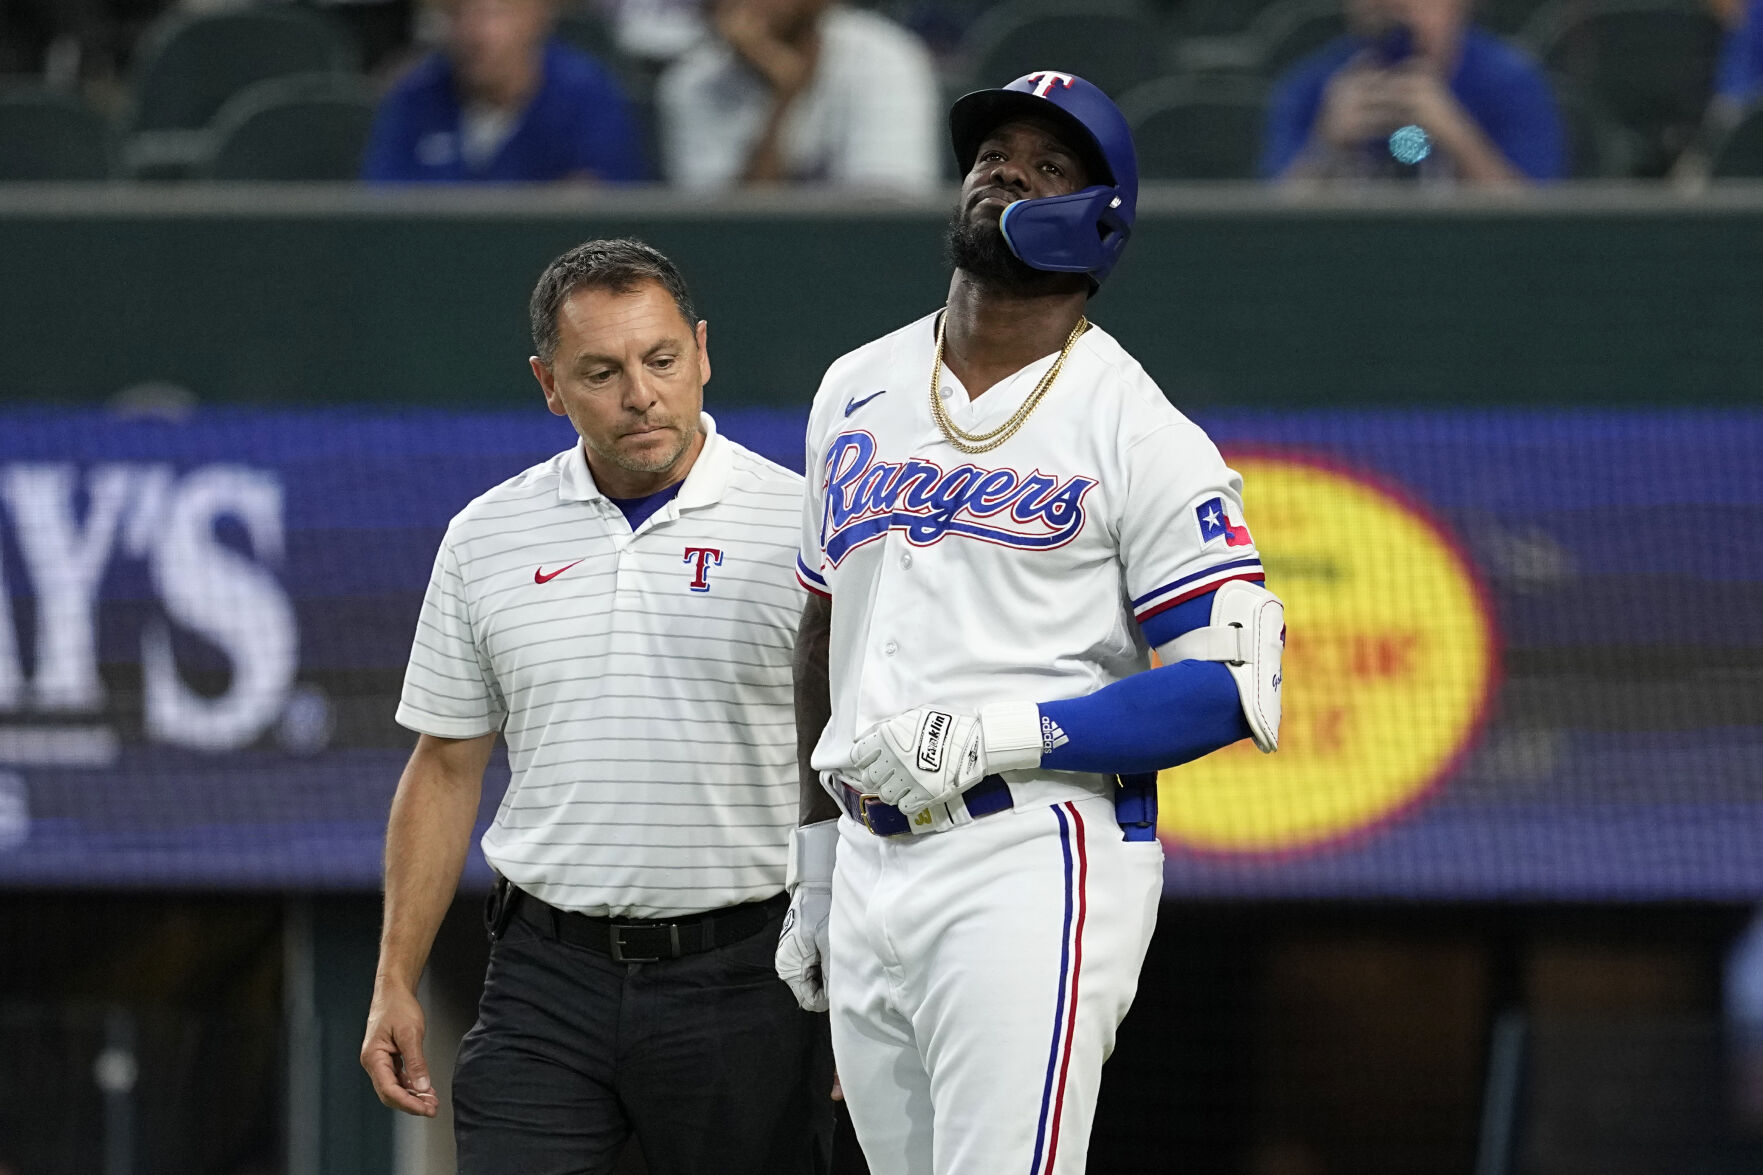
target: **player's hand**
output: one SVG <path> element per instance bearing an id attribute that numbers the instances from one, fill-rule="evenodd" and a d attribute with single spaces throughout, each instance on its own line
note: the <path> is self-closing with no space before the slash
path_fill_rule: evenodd
<path id="1" fill-rule="evenodd" d="M 835 819 L 796 829 L 792 835 L 785 888 L 791 893 L 791 904 L 785 916 L 774 960 L 775 972 L 790 987 L 800 1006 L 810 1012 L 827 1012 L 829 1004 L 826 992 L 832 878 L 838 833 Z"/>
<path id="2" fill-rule="evenodd" d="M 360 1059 L 380 1099 L 386 1106 L 417 1116 L 434 1117 L 438 1112 L 438 1099 L 431 1082 L 423 1052 L 425 1017 L 415 994 L 406 988 L 384 982 L 376 984 Z"/>
<path id="3" fill-rule="evenodd" d="M 859 772 L 862 788 L 911 817 L 968 789 L 991 773 L 1038 767 L 1043 749 L 1038 707 L 1032 703 L 1009 703 L 984 707 L 978 715 L 958 715 L 948 711 L 925 707 L 908 711 L 871 728 L 856 740 L 852 766 Z"/>

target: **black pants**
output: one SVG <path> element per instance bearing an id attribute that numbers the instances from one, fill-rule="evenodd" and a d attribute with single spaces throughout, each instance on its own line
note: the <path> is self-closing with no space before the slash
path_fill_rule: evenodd
<path id="1" fill-rule="evenodd" d="M 709 951 L 660 962 L 623 964 L 589 949 L 557 941 L 523 899 L 492 948 L 478 1019 L 462 1043 L 452 1087 L 459 1175 L 600 1175 L 611 1171 L 632 1130 L 638 1135 L 651 1175 L 825 1175 L 830 1170 L 832 1057 L 826 1016 L 803 1012 L 772 968 L 782 913 L 752 936 Z"/>

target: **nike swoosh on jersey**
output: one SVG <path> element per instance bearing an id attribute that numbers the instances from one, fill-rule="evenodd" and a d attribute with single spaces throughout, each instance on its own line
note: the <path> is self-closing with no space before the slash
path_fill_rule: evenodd
<path id="1" fill-rule="evenodd" d="M 579 559 L 550 573 L 546 573 L 536 568 L 534 582 L 538 584 L 544 584 L 583 561 Z"/>
<path id="2" fill-rule="evenodd" d="M 848 419 L 855 411 L 881 395 L 886 394 L 887 388 L 879 391 L 861 399 L 854 398 L 847 403 L 844 414 Z"/>

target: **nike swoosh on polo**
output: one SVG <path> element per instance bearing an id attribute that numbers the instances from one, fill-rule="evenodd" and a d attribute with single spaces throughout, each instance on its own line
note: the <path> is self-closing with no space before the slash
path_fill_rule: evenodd
<path id="1" fill-rule="evenodd" d="M 544 584 L 583 561 L 579 559 L 550 573 L 543 572 L 542 568 L 535 570 L 534 583 L 539 584 Z"/>
<path id="2" fill-rule="evenodd" d="M 874 399 L 886 393 L 887 389 L 883 389 L 879 391 L 861 399 L 854 398 L 847 403 L 844 414 L 847 418 L 860 408 Z"/>

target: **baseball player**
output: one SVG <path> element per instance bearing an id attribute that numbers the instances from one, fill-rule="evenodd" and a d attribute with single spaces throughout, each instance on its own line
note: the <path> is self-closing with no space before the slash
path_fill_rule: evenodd
<path id="1" fill-rule="evenodd" d="M 639 241 L 589 241 L 552 261 L 532 293 L 533 370 L 550 410 L 574 424 L 580 442 L 475 499 L 449 524 L 424 601 L 397 719 L 421 735 L 395 796 L 387 835 L 385 924 L 362 1062 L 387 1106 L 433 1117 L 438 1100 L 423 1058 L 424 1025 L 415 985 L 459 878 L 493 741 L 505 736 L 513 777 L 482 847 L 501 877 L 488 914 L 493 945 L 478 1020 L 462 1042 L 452 1089 L 459 1171 L 466 1175 L 605 1175 L 633 1132 L 656 1175 L 824 1175 L 831 1147 L 831 1061 L 824 1020 L 805 1013 L 771 971 L 781 922 L 786 851 L 798 804 L 789 661 L 803 594 L 793 576 L 802 479 L 719 435 L 701 405 L 710 370 L 706 333 L 676 267 Z"/>
<path id="2" fill-rule="evenodd" d="M 953 146 L 965 177 L 948 238 L 955 269 L 944 308 L 839 359 L 827 372 L 810 413 L 799 579 L 811 594 L 797 640 L 798 737 L 817 732 L 787 879 L 792 897 L 776 965 L 807 1009 L 830 1008 L 835 1057 L 853 1122 L 874 1175 L 1082 1171 L 1102 1065 L 1133 997 L 1160 898 L 1163 856 L 1155 834 L 1155 773 L 1249 736 L 1265 752 L 1277 747 L 1284 609 L 1262 585 L 1262 565 L 1243 513 L 1240 478 L 1114 339 L 1085 319 L 1086 305 L 1120 257 L 1133 225 L 1138 172 L 1128 127 L 1110 98 L 1080 77 L 1045 70 L 960 98 L 950 113 Z"/>

